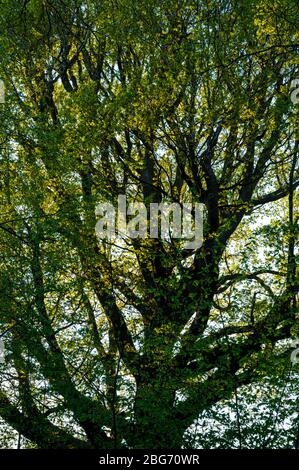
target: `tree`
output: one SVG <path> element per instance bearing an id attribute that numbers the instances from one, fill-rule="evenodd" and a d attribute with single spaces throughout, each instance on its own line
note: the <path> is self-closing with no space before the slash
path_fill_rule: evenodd
<path id="1" fill-rule="evenodd" d="M 6 358 L 1 370 L 0 414 L 3 420 L 34 446 L 48 448 L 172 448 L 196 444 L 195 421 L 211 410 L 214 417 L 231 406 L 236 418 L 225 433 L 228 446 L 256 446 L 249 435 L 261 435 L 263 446 L 297 446 L 298 408 L 288 401 L 280 413 L 291 419 L 287 443 L 277 442 L 266 427 L 269 422 L 276 424 L 283 401 L 285 369 L 290 363 L 290 339 L 298 334 L 296 261 L 295 246 L 298 233 L 295 191 L 298 186 L 298 108 L 291 100 L 291 83 L 298 76 L 298 4 L 293 0 L 272 2 L 223 0 L 204 2 L 191 0 L 88 2 L 54 0 L 16 2 L 2 2 L 1 23 L 1 76 L 6 85 L 6 103 L 1 105 L 1 283 L 0 296 L 2 337 L 5 342 Z M 205 206 L 203 245 L 192 251 L 185 249 L 180 239 L 128 238 L 120 245 L 111 240 L 98 240 L 95 232 L 97 203 L 107 201 L 117 205 L 118 194 L 126 194 L 127 200 L 143 202 L 149 211 L 151 202 L 198 202 Z M 254 404 L 268 383 L 279 386 L 268 404 L 268 421 L 255 431 L 242 428 L 241 418 L 254 394 Z M 289 375 L 292 398 L 296 392 L 296 365 Z M 254 427 L 254 411 L 248 418 Z M 218 445 L 212 435 L 209 446 Z"/>

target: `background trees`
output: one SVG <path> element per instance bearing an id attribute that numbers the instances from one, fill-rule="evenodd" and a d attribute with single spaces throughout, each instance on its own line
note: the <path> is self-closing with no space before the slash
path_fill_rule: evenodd
<path id="1" fill-rule="evenodd" d="M 42 447 L 133 447 L 226 446 L 255 447 L 298 446 L 296 367 L 290 367 L 290 339 L 298 334 L 296 299 L 298 292 L 295 250 L 298 216 L 295 193 L 298 182 L 298 108 L 291 101 L 291 81 L 298 76 L 298 6 L 296 1 L 267 2 L 251 1 L 162 1 L 69 2 L 46 1 L 2 2 L 1 23 L 1 76 L 6 82 L 6 103 L 1 108 L 1 286 L 0 290 L 1 328 L 6 347 L 6 362 L 1 367 L 0 413 L 4 421 L 19 433 L 21 444 Z M 95 205 L 103 200 L 117 203 L 117 194 L 126 194 L 128 199 L 148 203 L 198 201 L 205 205 L 204 244 L 193 252 L 183 249 L 180 240 L 127 240 L 119 246 L 95 238 Z M 289 428 L 284 440 L 280 435 L 280 428 Z"/>

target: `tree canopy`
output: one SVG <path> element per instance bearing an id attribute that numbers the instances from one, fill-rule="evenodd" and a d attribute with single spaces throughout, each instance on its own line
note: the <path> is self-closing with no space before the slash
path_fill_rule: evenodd
<path id="1" fill-rule="evenodd" d="M 0 1 L 0 77 L 5 85 L 5 103 L 0 104 L 0 205 L 0 333 L 5 346 L 5 359 L 0 365 L 0 411 L 3 447 L 16 446 L 44 448 L 78 448 L 299 447 L 298 365 L 291 362 L 292 342 L 299 334 L 297 302 L 296 243 L 298 236 L 298 106 L 294 84 L 299 77 L 299 5 L 297 0 L 108 0 L 96 1 L 58 0 Z M 96 237 L 96 206 L 103 201 L 117 206 L 118 195 L 125 194 L 129 202 L 156 203 L 202 203 L 204 208 L 202 246 L 188 251 L 177 238 L 126 238 L 121 243 Z"/>

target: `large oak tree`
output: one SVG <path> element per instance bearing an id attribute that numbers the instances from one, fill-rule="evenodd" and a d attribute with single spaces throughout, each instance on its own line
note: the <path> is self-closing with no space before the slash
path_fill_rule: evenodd
<path id="1" fill-rule="evenodd" d="M 229 408 L 232 421 L 220 425 L 228 446 L 298 446 L 296 396 L 296 365 L 288 374 L 291 397 L 280 419 L 278 414 L 290 360 L 290 339 L 298 334 L 296 259 L 295 246 L 298 232 L 295 191 L 298 186 L 298 107 L 292 97 L 292 82 L 299 77 L 298 63 L 299 41 L 298 27 L 299 9 L 297 0 L 258 1 L 132 0 L 95 1 L 57 0 L 1 1 L 0 22 L 0 75 L 6 86 L 6 103 L 1 105 L 0 327 L 5 346 L 5 363 L 1 365 L 0 417 L 31 445 L 43 448 L 170 448 L 195 445 L 199 434 L 210 435 L 210 425 L 197 431 L 195 421 L 211 410 L 211 416 L 222 416 Z M 126 194 L 128 201 L 151 202 L 198 202 L 205 205 L 203 246 L 193 251 L 184 249 L 181 239 L 152 239 L 98 240 L 95 232 L 97 203 L 107 201 L 117 205 L 118 194 Z M 256 404 L 268 382 L 271 390 L 266 423 L 259 414 L 257 430 L 244 425 L 244 417 L 251 405 Z M 286 416 L 289 420 L 288 440 L 281 443 L 268 429 Z M 214 435 L 204 445 L 217 446 Z M 253 410 L 247 421 L 256 426 Z"/>

